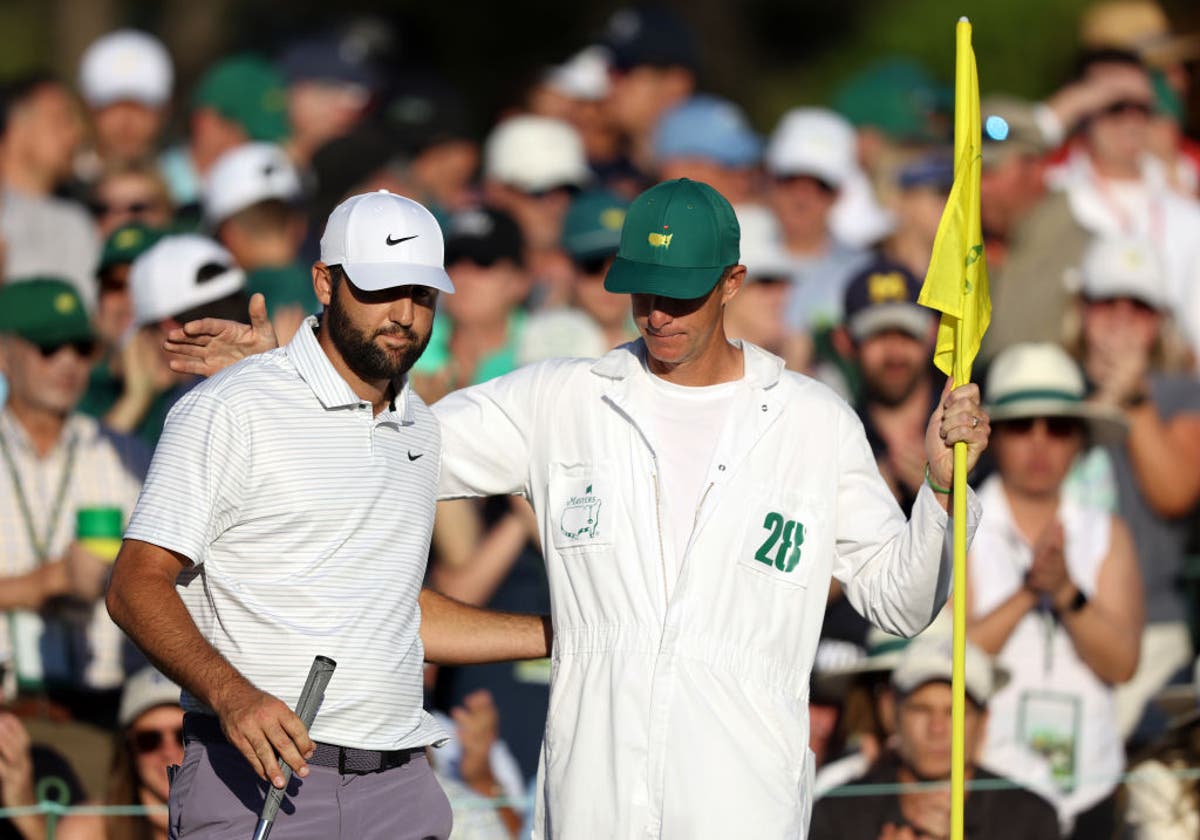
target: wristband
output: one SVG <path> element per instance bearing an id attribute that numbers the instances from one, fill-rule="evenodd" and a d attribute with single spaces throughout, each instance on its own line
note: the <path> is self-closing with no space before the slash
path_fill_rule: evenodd
<path id="1" fill-rule="evenodd" d="M 953 491 L 951 489 L 942 487 L 932 480 L 929 463 L 927 464 L 925 470 L 925 481 L 927 484 L 934 492 L 946 495 L 950 495 Z"/>

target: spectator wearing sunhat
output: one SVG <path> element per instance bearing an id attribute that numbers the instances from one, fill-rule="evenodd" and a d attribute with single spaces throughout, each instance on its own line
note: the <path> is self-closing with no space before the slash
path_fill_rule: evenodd
<path id="1" fill-rule="evenodd" d="M 810 839 L 850 838 L 948 837 L 950 832 L 951 712 L 952 651 L 949 636 L 928 634 L 912 642 L 904 650 L 891 675 L 888 704 L 894 706 L 896 733 L 894 748 L 885 753 L 866 774 L 854 780 L 854 784 L 879 784 L 945 782 L 935 789 L 866 796 L 825 798 L 815 804 Z M 964 733 L 967 778 L 987 785 L 967 792 L 965 835 L 973 840 L 997 840 L 1018 837 L 1034 840 L 1057 840 L 1060 836 L 1056 813 L 1050 803 L 1022 787 L 997 785 L 1006 778 L 980 766 L 981 746 L 986 733 L 996 724 L 991 715 L 996 696 L 1008 682 L 1008 672 L 980 650 L 968 642 L 964 675 L 966 706 Z"/>
<path id="2" fill-rule="evenodd" d="M 663 181 L 683 177 L 707 183 L 728 199 L 735 207 L 754 198 L 762 145 L 741 109 L 734 102 L 709 95 L 697 95 L 664 113 L 659 120 L 654 133 L 653 150 L 657 177 Z"/>
<path id="3" fill-rule="evenodd" d="M 1146 626 L 1136 675 L 1116 693 L 1119 731 L 1126 736 L 1133 732 L 1147 702 L 1192 656 L 1188 606 L 1179 579 L 1186 558 L 1189 535 L 1188 519 L 1200 502 L 1200 459 L 1194 447 L 1200 433 L 1200 391 L 1187 356 L 1172 337 L 1170 296 L 1161 263 L 1150 243 L 1114 236 L 1090 243 L 1080 270 L 1079 322 L 1076 334 L 1068 337 L 1068 346 L 1076 351 L 1091 386 L 1091 401 L 1122 414 L 1130 429 L 1126 441 L 1104 448 L 1115 487 L 1115 507 L 1133 531 L 1145 587 Z"/>
<path id="4" fill-rule="evenodd" d="M 151 34 L 131 29 L 122 29 L 105 34 L 91 43 L 82 56 L 79 68 L 79 90 L 89 111 L 94 131 L 96 153 L 103 165 L 125 164 L 149 158 L 158 151 L 157 145 L 168 115 L 174 77 L 171 59 L 164 45 Z"/>
<path id="5" fill-rule="evenodd" d="M 592 180 L 581 138 L 574 127 L 562 120 L 532 115 L 519 115 L 502 121 L 486 139 L 483 151 L 482 184 L 484 199 L 488 205 L 501 210 L 516 220 L 520 228 L 526 266 L 534 280 L 537 300 L 540 304 L 554 306 L 563 305 L 568 298 L 571 272 L 569 261 L 561 248 L 562 225 L 572 197 Z"/>
<path id="6" fill-rule="evenodd" d="M 1027 780 L 1031 765 L 1014 757 L 1013 745 L 1037 752 L 1049 763 L 1057 785 L 1056 804 L 1079 839 L 1110 836 L 1115 828 L 1115 789 L 1125 762 L 1118 726 L 1114 688 L 1136 673 L 1145 609 L 1137 547 L 1124 520 L 1104 508 L 1064 492 L 1064 482 L 1087 445 L 1120 443 L 1128 425 L 1117 410 L 1086 401 L 1084 377 L 1075 362 L 1056 344 L 1018 344 L 997 355 L 989 370 L 985 397 L 995 430 L 993 453 L 997 470 L 979 489 L 985 513 L 969 556 L 968 637 L 1012 672 L 1012 683 L 993 699 L 984 760 L 1016 780 Z"/>
<path id="7" fill-rule="evenodd" d="M 231 150 L 217 160 L 206 179 L 203 196 L 205 220 L 215 239 L 226 248 L 246 275 L 246 294 L 264 293 L 268 312 L 279 340 L 288 341 L 306 316 L 317 313 L 320 308 L 313 289 L 310 269 L 300 259 L 300 250 L 305 238 L 306 220 L 301 204 L 302 190 L 300 173 L 281 147 L 271 143 L 248 143 Z"/>
<path id="8" fill-rule="evenodd" d="M 231 254 L 211 239 L 195 234 L 178 234 L 163 237 L 133 261 L 129 276 L 129 288 L 133 304 L 133 333 L 128 340 L 138 361 L 134 369 L 127 365 L 124 371 L 125 385 L 121 398 L 105 415 L 108 425 L 120 431 L 136 434 L 152 447 L 156 443 L 167 414 L 173 404 L 195 384 L 195 378 L 171 371 L 162 345 L 167 331 L 177 325 L 203 317 L 243 318 L 249 302 L 245 293 L 245 274 L 237 265 Z"/>
<path id="9" fill-rule="evenodd" d="M 175 204 L 180 207 L 197 206 L 201 200 L 204 178 L 218 158 L 237 146 L 250 141 L 280 143 L 289 136 L 287 92 L 282 75 L 272 64 L 257 56 L 246 54 L 223 59 L 205 72 L 192 92 L 187 144 L 167 150 L 160 162 Z"/>
<path id="10" fill-rule="evenodd" d="M 0 343 L 10 390 L 0 420 L 0 451 L 7 468 L 0 472 L 1 594 L 13 620 L 0 623 L 0 658 L 11 662 L 21 686 L 35 692 L 48 691 L 75 716 L 101 721 L 115 713 L 115 700 L 123 678 L 123 638 L 99 602 L 110 558 L 99 556 L 76 539 L 77 513 L 90 508 L 115 508 L 127 515 L 136 501 L 148 455 L 136 442 L 111 433 L 75 409 L 87 385 L 89 369 L 95 358 L 96 335 L 78 293 L 61 278 L 31 278 L 0 286 Z M 44 614 L 39 611 L 55 597 L 76 595 L 85 605 L 81 612 Z"/>
<path id="11" fill-rule="evenodd" d="M 784 247 L 795 263 L 793 290 L 789 297 L 786 316 L 791 331 L 815 333 L 828 330 L 841 321 L 842 294 L 851 274 L 868 260 L 865 252 L 840 242 L 831 229 L 831 214 L 840 190 L 856 171 L 854 132 L 845 120 L 825 109 L 803 108 L 785 113 L 772 134 L 765 151 L 765 165 L 769 178 L 768 199 L 782 226 Z"/>

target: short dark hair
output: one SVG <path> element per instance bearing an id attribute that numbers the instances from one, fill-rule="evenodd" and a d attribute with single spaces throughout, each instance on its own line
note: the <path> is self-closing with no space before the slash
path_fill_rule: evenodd
<path id="1" fill-rule="evenodd" d="M 174 316 L 174 320 L 181 324 L 185 324 L 191 321 L 210 317 L 219 319 L 240 321 L 245 319 L 250 297 L 241 289 L 214 301 L 199 305 L 183 311 Z"/>
<path id="2" fill-rule="evenodd" d="M 1081 80 L 1092 67 L 1098 64 L 1119 64 L 1147 70 L 1146 65 L 1137 53 L 1127 50 L 1111 47 L 1083 50 L 1076 58 L 1074 70 L 1074 80 Z"/>
<path id="3" fill-rule="evenodd" d="M 5 134 L 11 114 L 39 91 L 45 85 L 62 85 L 61 80 L 51 72 L 44 70 L 34 70 L 9 79 L 0 84 L 0 135 Z"/>

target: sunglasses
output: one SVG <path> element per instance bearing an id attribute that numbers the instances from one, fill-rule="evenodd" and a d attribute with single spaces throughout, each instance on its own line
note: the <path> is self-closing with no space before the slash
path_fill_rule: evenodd
<path id="1" fill-rule="evenodd" d="M 1151 108 L 1149 104 L 1142 102 L 1130 100 L 1122 100 L 1113 103 L 1102 109 L 1101 113 L 1105 115 L 1119 115 L 1129 113 L 1135 113 L 1144 116 L 1149 116 L 1151 112 Z"/>
<path id="2" fill-rule="evenodd" d="M 1000 421 L 994 424 L 1008 432 L 1020 435 L 1030 434 L 1037 422 L 1044 423 L 1048 436 L 1058 439 L 1066 439 L 1077 434 L 1082 434 L 1085 428 L 1084 423 L 1076 418 L 1056 417 L 1029 417 Z"/>
<path id="3" fill-rule="evenodd" d="M 96 201 L 91 203 L 90 208 L 95 216 L 100 217 L 112 214 L 127 214 L 136 216 L 155 211 L 161 208 L 161 201 L 137 201 L 126 204 L 117 204 Z"/>
<path id="4" fill-rule="evenodd" d="M 612 258 L 611 254 L 604 256 L 574 259 L 573 262 L 577 271 L 586 276 L 594 276 L 604 274 Z"/>
<path id="5" fill-rule="evenodd" d="M 153 752 L 161 748 L 165 738 L 173 737 L 175 745 L 184 747 L 183 729 L 179 727 L 173 729 L 161 730 L 157 729 L 137 730 L 130 733 L 129 740 L 135 752 L 141 755 Z"/>
<path id="6" fill-rule="evenodd" d="M 1124 302 L 1128 304 L 1135 310 L 1142 313 L 1153 314 L 1157 314 L 1158 310 L 1149 303 L 1139 298 L 1126 296 L 1115 296 L 1111 297 L 1092 297 L 1084 298 L 1089 305 L 1112 307 Z"/>
<path id="7" fill-rule="evenodd" d="M 97 341 L 89 339 L 79 339 L 70 341 L 37 346 L 41 356 L 46 359 L 51 358 L 60 352 L 64 347 L 71 347 L 80 358 L 89 358 L 94 354 L 97 347 Z"/>

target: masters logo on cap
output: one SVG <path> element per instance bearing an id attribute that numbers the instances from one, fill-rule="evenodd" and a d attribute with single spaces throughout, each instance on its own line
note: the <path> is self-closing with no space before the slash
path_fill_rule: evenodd
<path id="1" fill-rule="evenodd" d="M 638 196 L 629 208 L 622 230 L 618 254 L 605 280 L 605 288 L 610 292 L 651 294 L 678 299 L 698 298 L 710 292 L 727 268 L 739 262 L 740 227 L 729 201 L 707 184 L 682 178 L 661 183 Z"/>

